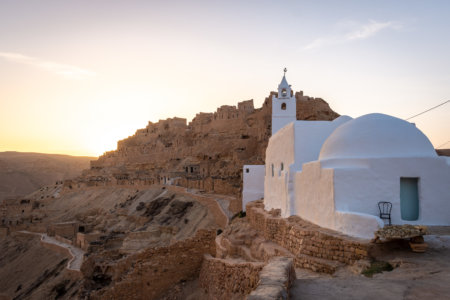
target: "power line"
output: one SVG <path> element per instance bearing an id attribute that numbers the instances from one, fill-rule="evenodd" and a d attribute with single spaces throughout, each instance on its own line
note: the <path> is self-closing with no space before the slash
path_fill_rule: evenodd
<path id="1" fill-rule="evenodd" d="M 450 100 L 448 100 L 444 102 L 427 110 L 424 111 L 409 118 L 408 118 L 404 120 L 409 120 L 413 118 L 423 114 L 432 110 L 445 104 L 450 102 Z"/>
<path id="2" fill-rule="evenodd" d="M 437 149 L 445 145 L 450 142 L 450 140 L 441 145 L 435 148 Z"/>

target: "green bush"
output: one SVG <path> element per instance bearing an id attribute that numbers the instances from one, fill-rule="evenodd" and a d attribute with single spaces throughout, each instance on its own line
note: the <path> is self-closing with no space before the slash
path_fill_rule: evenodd
<path id="1" fill-rule="evenodd" d="M 377 273 L 381 273 L 384 271 L 391 271 L 393 270 L 393 266 L 390 263 L 382 261 L 376 261 L 372 262 L 370 267 L 363 271 L 361 273 L 367 277 L 371 277 L 375 274 Z"/>

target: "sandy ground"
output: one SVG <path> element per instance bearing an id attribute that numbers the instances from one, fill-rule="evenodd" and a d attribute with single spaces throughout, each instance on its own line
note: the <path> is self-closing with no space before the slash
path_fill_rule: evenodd
<path id="1" fill-rule="evenodd" d="M 175 193 L 162 186 L 153 186 L 139 191 L 136 187 L 105 187 L 76 189 L 60 192 L 60 186 L 36 192 L 29 196 L 43 204 L 32 213 L 43 219 L 41 223 L 32 223 L 41 230 L 50 224 L 71 220 L 77 220 L 90 227 L 92 231 L 101 232 L 107 236 L 112 231 L 119 232 L 140 231 L 163 227 L 179 227 L 175 234 L 166 234 L 167 238 L 160 244 L 169 243 L 173 240 L 184 239 L 193 235 L 200 228 L 214 229 L 218 227 L 214 215 L 219 215 L 223 224 L 228 222 L 227 214 L 212 197 L 188 193 Z M 81 288 L 81 274 L 72 270 L 80 270 L 83 261 L 84 253 L 81 249 L 59 241 L 43 233 L 23 232 L 14 232 L 0 241 L 0 300 L 9 299 L 76 299 Z M 181 283 L 176 292 L 186 286 L 190 299 L 199 299 L 201 291 L 195 283 Z M 141 240 L 140 248 L 155 245 L 152 238 Z M 43 243 L 56 245 L 69 251 L 71 256 L 53 247 L 45 247 Z M 159 200 L 160 206 L 150 204 Z"/>
<path id="2" fill-rule="evenodd" d="M 291 291 L 291 299 L 300 299 L 304 300 L 317 299 L 403 299 L 411 300 L 416 299 L 450 299 L 450 235 L 433 235 L 424 237 L 430 248 L 424 253 L 414 253 L 406 247 L 400 247 L 378 255 L 377 260 L 387 261 L 397 266 L 393 271 L 376 274 L 371 278 L 355 273 L 350 267 L 338 271 L 333 276 L 317 274 L 303 270 L 297 270 L 297 279 Z"/>

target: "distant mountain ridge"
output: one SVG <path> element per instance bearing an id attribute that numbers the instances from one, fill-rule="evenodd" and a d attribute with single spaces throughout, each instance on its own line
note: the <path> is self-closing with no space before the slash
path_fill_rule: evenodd
<path id="1" fill-rule="evenodd" d="M 95 160 L 97 157 L 87 157 L 53 154 L 7 151 L 9 152 L 0 152 L 0 201 L 6 198 L 12 198 L 24 196 L 35 191 L 43 186 L 53 184 L 57 181 L 62 180 L 69 179 L 80 175 L 82 170 L 88 168 L 91 160 Z"/>

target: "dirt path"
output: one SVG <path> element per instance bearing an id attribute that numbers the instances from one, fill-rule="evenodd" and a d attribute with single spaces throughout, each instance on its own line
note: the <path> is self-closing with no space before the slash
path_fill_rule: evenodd
<path id="1" fill-rule="evenodd" d="M 434 236 L 425 236 L 430 249 L 425 253 L 414 253 L 407 249 L 396 249 L 376 259 L 400 265 L 392 271 L 375 274 L 372 279 L 359 274 L 352 273 L 350 269 L 344 269 L 337 272 L 334 276 L 322 275 L 298 269 L 297 279 L 291 291 L 291 299 L 311 300 L 316 299 L 382 299 L 393 300 L 401 299 L 414 300 L 431 299 L 435 300 L 442 299 L 450 299 L 450 236 Z"/>
<path id="2" fill-rule="evenodd" d="M 39 235 L 41 236 L 41 242 L 43 243 L 55 245 L 64 249 L 68 250 L 68 251 L 72 258 L 69 261 L 66 267 L 67 269 L 76 271 L 80 271 L 81 266 L 83 262 L 83 259 L 85 252 L 81 249 L 69 244 L 59 241 L 52 237 L 51 237 L 44 233 L 37 233 L 26 231 L 20 231 L 21 233 Z"/>

